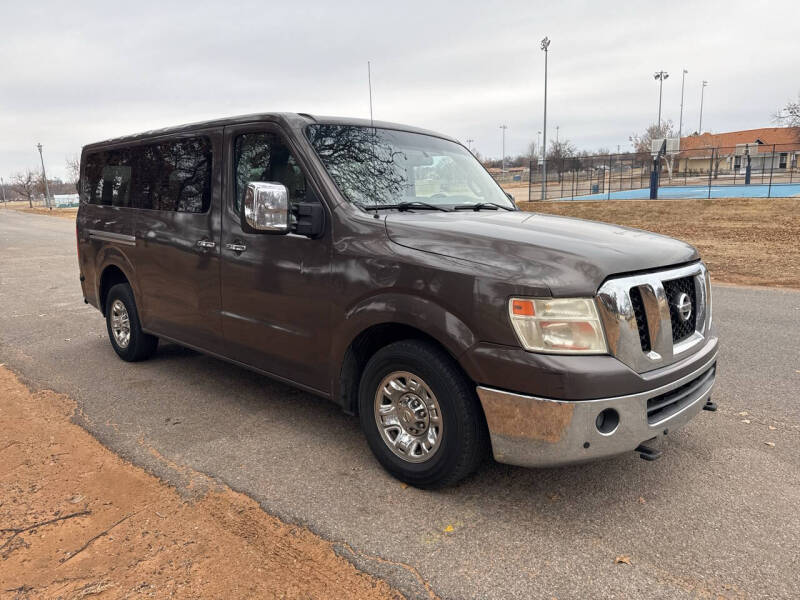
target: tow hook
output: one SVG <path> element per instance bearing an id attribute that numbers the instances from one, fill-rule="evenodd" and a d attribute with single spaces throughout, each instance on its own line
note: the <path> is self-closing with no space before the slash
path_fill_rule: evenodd
<path id="1" fill-rule="evenodd" d="M 708 398 L 703 408 L 703 410 L 714 412 L 718 409 L 716 403 L 712 402 L 710 398 Z"/>
<path id="2" fill-rule="evenodd" d="M 654 461 L 659 459 L 662 455 L 662 451 L 645 445 L 646 444 L 640 444 L 634 451 L 639 453 L 641 459 L 648 461 Z"/>

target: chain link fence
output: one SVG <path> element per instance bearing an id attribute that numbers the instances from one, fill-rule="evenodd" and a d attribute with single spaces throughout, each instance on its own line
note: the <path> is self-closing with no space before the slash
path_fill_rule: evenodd
<path id="1" fill-rule="evenodd" d="M 754 143 L 728 147 L 713 147 L 692 149 L 661 157 L 656 162 L 652 155 L 638 153 L 572 156 L 548 161 L 546 167 L 547 177 L 544 181 L 542 165 L 532 161 L 526 169 L 494 174 L 495 179 L 519 201 L 560 200 L 643 199 L 650 198 L 651 174 L 655 172 L 657 196 L 665 198 L 766 197 L 800 197 L 800 141 L 795 144 L 770 145 Z"/>

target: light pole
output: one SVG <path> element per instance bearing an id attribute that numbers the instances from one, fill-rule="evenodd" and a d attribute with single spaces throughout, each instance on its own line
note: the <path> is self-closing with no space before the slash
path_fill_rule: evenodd
<path id="1" fill-rule="evenodd" d="M 466 139 L 467 147 L 470 152 L 472 154 L 471 145 L 474 141 L 474 139 L 469 138 L 471 139 Z"/>
<path id="2" fill-rule="evenodd" d="M 502 164 L 501 173 L 505 173 L 506 170 L 505 165 L 505 132 L 508 127 L 504 124 L 499 127 L 502 131 Z"/>
<path id="3" fill-rule="evenodd" d="M 43 159 L 42 150 L 42 144 L 38 142 L 37 147 L 40 154 L 40 158 L 42 167 L 42 174 L 44 181 L 45 187 L 46 201 L 46 205 L 51 211 L 52 209 L 50 198 L 49 188 L 46 175 Z"/>
<path id="4" fill-rule="evenodd" d="M 546 136 L 547 114 L 547 78 L 548 56 L 548 49 L 551 42 L 547 36 L 541 40 L 541 50 L 545 52 L 544 90 L 544 115 L 543 134 L 542 157 L 542 184 L 541 199 L 545 201 L 546 197 L 547 178 L 546 171 Z"/>
<path id="5" fill-rule="evenodd" d="M 663 81 L 669 77 L 668 73 L 662 70 L 654 74 L 654 79 L 659 81 L 659 94 L 658 117 L 658 121 L 659 135 L 661 132 L 661 115 L 662 103 Z"/>
<path id="6" fill-rule="evenodd" d="M 702 135 L 702 120 L 703 114 L 704 92 L 704 88 L 708 85 L 708 81 L 704 80 L 703 79 L 701 89 L 701 100 L 700 115 L 699 128 L 698 133 Z"/>
<path id="7" fill-rule="evenodd" d="M 5 194 L 5 189 L 4 182 L 2 177 L 0 177 L 0 188 L 2 191 L 2 197 L 4 206 L 7 202 Z"/>
<path id="8" fill-rule="evenodd" d="M 682 71 L 682 77 L 681 100 L 680 108 L 679 131 L 679 140 L 682 134 L 682 124 L 684 105 L 684 95 L 685 79 L 685 75 L 689 72 L 684 68 Z"/>
<path id="9" fill-rule="evenodd" d="M 559 133 L 560 127 L 558 124 L 556 127 L 556 145 L 558 145 L 559 141 Z"/>

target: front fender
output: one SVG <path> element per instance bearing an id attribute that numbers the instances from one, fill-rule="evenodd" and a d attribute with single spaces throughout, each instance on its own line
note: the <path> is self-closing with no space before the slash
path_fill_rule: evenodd
<path id="1" fill-rule="evenodd" d="M 344 367 L 348 348 L 361 333 L 374 326 L 381 325 L 399 324 L 417 329 L 440 343 L 456 360 L 477 343 L 477 339 L 474 333 L 459 316 L 452 311 L 431 299 L 407 293 L 393 291 L 380 293 L 364 298 L 348 308 L 337 326 L 332 333 L 332 359 L 331 388 L 340 403 L 344 402 L 343 392 L 337 383 Z"/>
<path id="2" fill-rule="evenodd" d="M 390 292 L 378 294 L 362 299 L 346 311 L 342 322 L 333 333 L 334 356 L 339 363 L 350 344 L 361 332 L 375 325 L 394 323 L 402 324 L 418 329 L 435 339 L 445 347 L 456 359 L 478 341 L 473 332 L 460 317 L 431 299 L 405 293 Z"/>

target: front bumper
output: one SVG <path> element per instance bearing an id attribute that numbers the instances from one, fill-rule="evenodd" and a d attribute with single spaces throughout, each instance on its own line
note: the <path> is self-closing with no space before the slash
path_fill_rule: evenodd
<path id="1" fill-rule="evenodd" d="M 529 467 L 544 467 L 581 462 L 615 455 L 634 450 L 641 443 L 683 426 L 699 412 L 711 394 L 715 380 L 717 354 L 716 350 L 690 372 L 665 385 L 643 392 L 616 397 L 577 401 L 557 400 L 515 393 L 478 385 L 477 390 L 489 427 L 494 457 L 499 462 Z M 607 421 L 598 429 L 597 416 L 608 408 Z M 609 428 L 609 418 L 614 416 L 614 410 L 619 422 L 614 429 Z"/>

